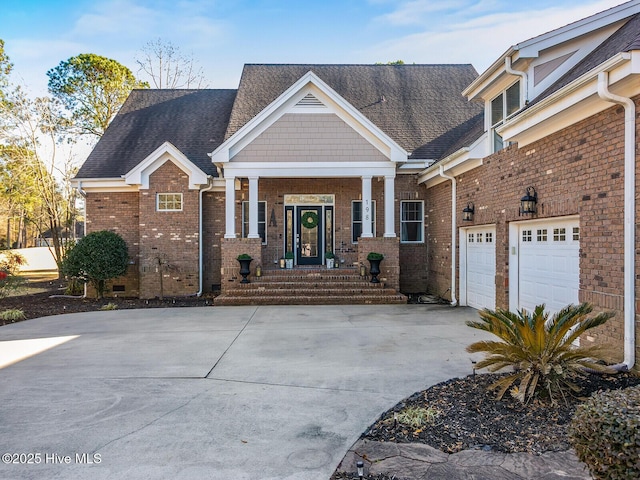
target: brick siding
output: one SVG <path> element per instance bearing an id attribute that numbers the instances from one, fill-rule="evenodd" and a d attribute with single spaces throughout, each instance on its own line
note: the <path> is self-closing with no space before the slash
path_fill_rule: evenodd
<path id="1" fill-rule="evenodd" d="M 585 340 L 610 344 L 622 353 L 623 331 L 623 280 L 624 258 L 623 254 L 624 166 L 624 110 L 619 107 L 613 107 L 521 149 L 513 145 L 486 158 L 483 165 L 457 177 L 457 227 L 496 223 L 496 306 L 507 309 L 509 294 L 509 222 L 527 220 L 519 214 L 519 201 L 528 186 L 534 186 L 538 194 L 538 211 L 532 218 L 539 219 L 579 214 L 580 220 L 580 279 L 579 300 L 593 303 L 596 310 L 615 310 L 617 316 Z M 429 290 L 435 293 L 443 292 L 450 283 L 450 210 L 451 184 L 446 182 L 427 190 L 427 213 Z M 475 203 L 474 221 L 462 223 L 461 210 L 468 202 Z M 640 166 L 635 181 L 640 184 Z M 636 279 L 640 269 L 636 263 Z M 640 328 L 636 333 L 640 341 Z"/>

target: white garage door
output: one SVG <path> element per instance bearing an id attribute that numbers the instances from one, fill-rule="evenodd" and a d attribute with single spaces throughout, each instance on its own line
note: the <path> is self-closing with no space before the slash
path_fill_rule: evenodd
<path id="1" fill-rule="evenodd" d="M 495 275 L 496 271 L 495 256 L 495 226 L 487 226 L 489 227 L 471 228 L 466 230 L 466 305 L 479 309 L 484 308 L 495 309 Z"/>
<path id="2" fill-rule="evenodd" d="M 530 311 L 543 302 L 549 312 L 556 312 L 568 304 L 578 304 L 579 274 L 579 257 L 580 239 L 579 218 L 538 222 L 526 222 L 519 225 L 519 247 L 518 298 L 519 308 Z"/>

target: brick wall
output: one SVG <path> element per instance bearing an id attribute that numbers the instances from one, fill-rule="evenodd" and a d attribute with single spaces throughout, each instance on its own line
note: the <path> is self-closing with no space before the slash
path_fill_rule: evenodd
<path id="1" fill-rule="evenodd" d="M 86 233 L 104 230 L 109 230 L 119 234 L 127 244 L 130 263 L 126 275 L 107 282 L 105 296 L 115 295 L 134 297 L 139 296 L 139 277 L 138 273 L 139 257 L 139 200 L 137 192 L 103 193 L 86 192 Z M 112 292 L 114 284 L 118 292 Z M 90 296 L 94 292 L 89 292 Z"/>
<path id="2" fill-rule="evenodd" d="M 139 209 L 140 257 L 140 296 L 145 299 L 160 296 L 162 284 L 163 296 L 177 296 L 195 294 L 199 289 L 199 194 L 197 190 L 188 190 L 188 176 L 172 162 L 168 161 L 149 176 L 149 189 L 140 191 Z M 183 193 L 183 210 L 176 212 L 164 212 L 156 210 L 156 197 L 157 193 Z"/>
<path id="3" fill-rule="evenodd" d="M 380 264 L 380 272 L 378 279 L 388 287 L 398 290 L 400 286 L 399 246 L 399 238 L 379 238 L 361 238 L 358 245 L 358 263 L 366 266 L 368 274 L 370 268 L 367 256 L 370 252 L 380 253 L 385 257 Z"/>
<path id="4" fill-rule="evenodd" d="M 623 282 L 624 136 L 623 132 L 624 112 L 619 106 L 607 110 L 521 149 L 514 145 L 486 158 L 482 166 L 457 177 L 458 227 L 496 223 L 496 306 L 508 308 L 509 284 L 509 222 L 527 220 L 519 215 L 519 201 L 528 186 L 534 186 L 538 193 L 538 213 L 532 217 L 536 219 L 578 214 L 580 218 L 581 239 L 579 300 L 593 303 L 597 310 L 614 310 L 618 315 L 589 338 L 595 341 L 613 344 L 622 353 L 623 327 L 622 320 Z M 429 289 L 437 294 L 450 283 L 450 181 L 427 190 L 428 211 Z M 474 221 L 462 224 L 461 215 L 462 208 L 469 200 L 475 204 Z M 640 271 L 636 263 L 636 278 Z M 640 171 L 636 182 L 640 183 Z"/>
<path id="5" fill-rule="evenodd" d="M 261 239 L 237 238 L 232 239 L 222 238 L 221 273 L 221 290 L 224 294 L 227 289 L 233 287 L 242 280 L 240 273 L 240 265 L 237 258 L 240 254 L 249 254 L 253 259 L 250 265 L 250 270 L 249 281 L 255 274 L 255 270 L 257 266 L 262 264 L 262 250 Z"/>

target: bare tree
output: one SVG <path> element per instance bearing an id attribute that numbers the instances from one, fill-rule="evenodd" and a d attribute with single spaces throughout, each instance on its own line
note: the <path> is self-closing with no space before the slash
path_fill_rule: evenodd
<path id="1" fill-rule="evenodd" d="M 188 55 L 183 54 L 179 48 L 170 42 L 159 38 L 145 44 L 140 51 L 140 56 L 135 59 L 139 67 L 138 73 L 143 72 L 150 77 L 150 82 L 154 88 L 162 89 L 197 88 L 207 88 L 208 85 L 202 67 L 198 65 L 192 54 Z"/>

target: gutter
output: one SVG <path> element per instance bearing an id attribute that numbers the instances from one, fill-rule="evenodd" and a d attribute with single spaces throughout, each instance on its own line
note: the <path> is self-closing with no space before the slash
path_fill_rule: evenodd
<path id="1" fill-rule="evenodd" d="M 451 237 L 452 250 L 451 259 L 451 306 L 457 306 L 458 302 L 456 298 L 456 239 L 457 235 L 456 216 L 456 184 L 455 177 L 444 174 L 444 165 L 439 165 L 439 176 L 452 181 L 452 192 Z"/>
<path id="2" fill-rule="evenodd" d="M 195 295 L 198 297 L 202 296 L 203 292 L 203 196 L 204 192 L 213 191 L 214 185 L 211 176 L 208 179 L 208 184 L 206 188 L 200 190 L 199 195 L 199 290 Z"/>
<path id="3" fill-rule="evenodd" d="M 515 70 L 512 67 L 512 57 L 508 55 L 505 59 L 505 68 L 506 72 L 512 75 L 519 76 L 523 79 L 523 84 L 524 86 L 521 100 L 519 105 L 525 105 L 528 101 L 528 77 L 527 73 L 523 71 Z"/>
<path id="4" fill-rule="evenodd" d="M 609 90 L 609 71 L 603 71 L 598 74 L 598 94 L 601 99 L 624 107 L 625 113 L 624 144 L 624 243 L 624 363 L 613 366 L 616 370 L 630 370 L 635 364 L 635 261 L 634 253 L 635 241 L 635 161 L 636 139 L 635 103 L 629 98 L 616 95 Z"/>

